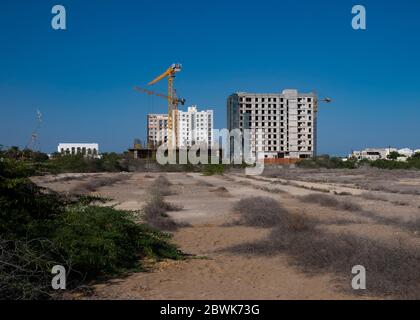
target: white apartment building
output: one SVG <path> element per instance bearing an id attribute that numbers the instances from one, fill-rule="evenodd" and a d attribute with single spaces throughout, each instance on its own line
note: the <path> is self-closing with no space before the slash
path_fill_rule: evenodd
<path id="1" fill-rule="evenodd" d="M 213 147 L 213 110 L 198 111 L 197 106 L 190 106 L 187 111 L 178 110 L 177 123 L 178 136 L 177 147 L 180 148 L 186 148 L 196 144 L 205 144 L 209 147 Z M 168 135 L 168 114 L 148 114 L 147 121 L 147 134 L 149 146 L 151 148 L 156 148 L 167 141 Z"/>
<path id="2" fill-rule="evenodd" d="M 309 158 L 316 155 L 316 127 L 317 97 L 315 93 L 300 93 L 295 89 L 284 90 L 280 93 L 261 94 L 255 93 L 236 93 L 229 96 L 227 100 L 227 125 L 229 130 L 238 129 L 250 129 L 251 133 L 251 155 L 256 158 Z M 262 132 L 261 136 L 258 131 Z"/>
<path id="3" fill-rule="evenodd" d="M 167 142 L 168 128 L 168 114 L 147 114 L 147 135 L 148 147 L 153 149 L 156 148 L 162 144 Z"/>
<path id="4" fill-rule="evenodd" d="M 58 153 L 69 155 L 76 155 L 81 154 L 87 156 L 96 157 L 94 158 L 99 157 L 99 145 L 96 143 L 60 143 L 57 148 Z"/>
<path id="5" fill-rule="evenodd" d="M 178 148 L 186 148 L 196 144 L 205 144 L 210 149 L 213 145 L 213 110 L 198 111 L 197 106 L 193 106 L 189 107 L 187 111 L 178 111 Z"/>

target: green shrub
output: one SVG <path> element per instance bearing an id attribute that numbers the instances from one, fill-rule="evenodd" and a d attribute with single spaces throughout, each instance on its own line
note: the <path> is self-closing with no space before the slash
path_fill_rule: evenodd
<path id="1" fill-rule="evenodd" d="M 204 164 L 203 167 L 202 171 L 203 175 L 208 176 L 216 174 L 223 174 L 225 170 L 225 165 L 221 164 Z"/>
<path id="2" fill-rule="evenodd" d="M 420 169 L 420 161 L 416 160 L 409 160 L 405 162 L 391 160 L 379 159 L 374 161 L 373 161 L 369 164 L 373 167 L 375 167 L 381 169 L 388 169 L 392 170 L 397 169 Z"/>
<path id="3" fill-rule="evenodd" d="M 68 199 L 58 194 L 39 187 L 25 177 L 28 173 L 14 160 L 2 160 L 0 164 L 0 299 L 34 299 L 49 298 L 51 293 L 51 267 L 56 264 L 64 265 L 68 273 L 68 287 L 75 286 L 86 278 L 93 279 L 98 276 L 105 276 L 140 268 L 142 259 L 148 257 L 159 259 L 165 258 L 178 259 L 182 257 L 177 248 L 169 242 L 169 235 L 152 229 L 148 226 L 136 223 L 132 213 L 116 210 L 110 207 L 100 207 L 88 205 L 94 198 L 83 198 L 79 200 Z"/>
<path id="4" fill-rule="evenodd" d="M 72 262 L 72 268 L 85 274 L 90 278 L 99 274 L 107 274 L 118 273 L 122 270 L 137 268 L 140 266 L 139 261 L 146 257 L 180 259 L 180 252 L 167 242 L 169 236 L 153 230 L 144 225 L 138 224 L 134 221 L 131 213 L 117 210 L 109 207 L 85 206 L 76 206 L 71 208 L 56 221 L 56 230 L 53 236 L 53 241 Z"/>
<path id="5" fill-rule="evenodd" d="M 8 179 L 0 176 L 0 234 L 4 238 L 11 240 L 26 237 L 35 237 L 42 236 L 46 230 L 49 221 L 53 220 L 56 216 L 64 211 L 65 201 L 58 194 L 51 192 L 47 193 L 26 178 L 20 178 Z"/>
<path id="6" fill-rule="evenodd" d="M 349 159 L 346 161 L 342 161 L 342 159 L 337 157 L 331 157 L 327 155 L 317 157 L 310 159 L 306 159 L 299 162 L 297 164 L 298 167 L 307 168 L 317 168 L 340 169 L 345 169 L 343 168 L 352 169 L 357 168 L 357 161 L 353 159 Z"/>

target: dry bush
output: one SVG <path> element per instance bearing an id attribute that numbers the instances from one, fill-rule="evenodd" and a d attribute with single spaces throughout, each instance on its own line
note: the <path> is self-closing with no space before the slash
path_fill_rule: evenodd
<path id="1" fill-rule="evenodd" d="M 235 182 L 236 181 L 235 179 L 231 177 L 226 175 L 223 175 L 220 177 L 227 181 L 231 182 Z"/>
<path id="2" fill-rule="evenodd" d="M 174 231 L 182 226 L 186 226 L 186 224 L 177 223 L 170 218 L 167 213 L 169 211 L 178 211 L 182 209 L 182 207 L 170 203 L 164 202 L 162 195 L 154 195 L 149 198 L 145 205 L 143 209 L 144 217 L 145 222 L 151 226 L 157 229 L 162 230 Z"/>
<path id="3" fill-rule="evenodd" d="M 265 256 L 270 256 L 280 253 L 287 253 L 291 258 L 291 264 L 305 272 L 316 274 L 333 272 L 337 275 L 343 289 L 348 290 L 353 293 L 378 295 L 397 298 L 420 299 L 420 248 L 416 247 L 405 246 L 401 241 L 395 244 L 360 237 L 346 233 L 342 234 L 331 233 L 322 228 L 318 227 L 322 221 L 310 218 L 303 214 L 293 215 L 280 206 L 274 199 L 261 197 L 251 197 L 239 201 L 235 206 L 235 210 L 241 214 L 240 224 L 273 228 L 270 234 L 266 239 L 252 243 L 246 243 L 231 247 L 229 251 L 238 254 L 253 254 Z M 351 289 L 352 269 L 354 265 L 363 265 L 367 271 L 368 288 L 363 292 L 356 292 Z M 355 210 L 353 206 L 344 206 L 332 197 L 324 195 L 314 195 L 317 197 L 309 197 L 310 202 L 314 201 L 330 207 L 344 208 Z M 420 219 L 409 223 L 412 229 L 420 228 Z M 369 217 L 374 217 L 374 213 L 361 211 Z M 398 224 L 406 223 L 408 228 L 408 222 L 403 222 L 399 219 Z M 383 218 L 387 222 L 391 222 L 391 218 Z"/>
<path id="4" fill-rule="evenodd" d="M 336 225 L 345 225 L 356 224 L 360 224 L 366 222 L 361 219 L 350 218 L 334 217 L 330 217 L 332 218 L 324 219 L 322 221 L 323 224 Z"/>
<path id="5" fill-rule="evenodd" d="M 51 286 L 51 267 L 58 264 L 65 265 L 68 270 L 71 270 L 71 263 L 70 259 L 64 258 L 55 244 L 51 241 L 46 239 L 16 240 L 11 241 L 0 238 L 0 300 L 22 300 L 49 299 L 52 297 Z"/>
<path id="6" fill-rule="evenodd" d="M 307 216 L 306 214 L 302 213 L 300 214 L 290 215 L 289 219 L 289 223 L 288 227 L 290 231 L 295 232 L 299 232 L 312 230 L 315 226 L 316 224 L 316 220 Z"/>
<path id="7" fill-rule="evenodd" d="M 231 195 L 227 188 L 226 188 L 222 186 L 223 187 L 218 187 L 214 189 L 208 191 L 213 192 L 216 194 L 221 197 L 230 197 Z"/>
<path id="8" fill-rule="evenodd" d="M 70 193 L 75 194 L 84 195 L 82 194 L 87 194 L 92 192 L 97 191 L 97 189 L 104 186 L 108 186 L 112 185 L 117 182 L 127 179 L 130 175 L 121 174 L 117 174 L 119 175 L 115 175 L 106 177 L 96 177 L 86 182 L 81 183 L 77 185 L 70 190 Z"/>
<path id="9" fill-rule="evenodd" d="M 290 263 L 301 271 L 313 274 L 319 274 L 333 272 L 339 277 L 341 287 L 353 293 L 370 294 L 400 298 L 420 298 L 420 249 L 416 248 L 407 248 L 401 245 L 392 245 L 347 234 L 335 234 L 326 232 L 318 228 L 298 228 L 298 232 L 292 228 L 288 228 L 279 224 L 273 229 L 268 238 L 258 242 L 243 244 L 229 248 L 229 251 L 238 254 L 253 254 L 265 256 L 270 256 L 280 253 L 287 253 L 291 258 Z M 356 292 L 351 289 L 352 267 L 356 265 L 363 265 L 367 271 L 367 290 L 363 292 Z M 300 222 L 296 224 L 300 226 Z"/>
<path id="10" fill-rule="evenodd" d="M 187 225 L 189 224 L 181 223 L 174 222 L 167 214 L 168 211 L 177 211 L 182 210 L 182 207 L 168 202 L 164 201 L 164 196 L 171 194 L 169 189 L 170 183 L 165 176 L 159 176 L 153 183 L 149 189 L 149 198 L 146 203 L 143 209 L 144 217 L 145 222 L 151 226 L 157 229 L 161 230 L 174 231 L 181 227 L 189 226 Z"/>
<path id="11" fill-rule="evenodd" d="M 381 196 L 370 192 L 365 192 L 361 194 L 360 193 L 360 197 L 363 197 L 362 198 L 367 200 L 384 201 L 388 201 L 386 197 Z"/>
<path id="12" fill-rule="evenodd" d="M 158 194 L 162 196 L 166 196 L 175 194 L 171 191 L 170 186 L 172 185 L 166 177 L 161 175 L 155 179 L 149 189 L 149 193 L 153 195 Z"/>
<path id="13" fill-rule="evenodd" d="M 198 181 L 194 184 L 198 186 L 209 187 L 214 187 L 214 185 L 206 181 L 202 180 L 196 180 Z"/>
<path id="14" fill-rule="evenodd" d="M 420 218 L 417 218 L 417 219 L 409 221 L 404 222 L 404 227 L 408 230 L 415 232 L 416 235 L 420 236 Z"/>
<path id="15" fill-rule="evenodd" d="M 311 190 L 325 193 L 330 193 L 330 190 L 329 189 L 321 188 L 312 186 L 310 187 L 309 188 Z M 309 187 L 304 186 L 299 186 L 306 189 L 308 189 L 308 188 Z"/>
<path id="16" fill-rule="evenodd" d="M 238 183 L 241 185 L 248 186 L 250 186 L 254 185 L 249 181 L 243 180 L 238 180 Z"/>
<path id="17" fill-rule="evenodd" d="M 287 193 L 287 192 L 281 189 L 277 188 L 270 188 L 263 186 L 254 186 L 255 189 L 261 190 L 267 192 L 276 194 L 283 193 Z"/>
<path id="18" fill-rule="evenodd" d="M 344 196 L 350 196 L 353 194 L 349 192 L 339 192 L 335 191 L 333 192 L 335 195 Z"/>
<path id="19" fill-rule="evenodd" d="M 354 211 L 361 211 L 362 209 L 358 204 L 348 201 L 339 201 L 332 196 L 330 196 L 322 194 L 311 194 L 304 196 L 300 197 L 300 199 L 304 202 L 311 203 L 315 203 L 325 207 L 328 207 L 339 210 Z"/>
<path id="20" fill-rule="evenodd" d="M 236 212 L 240 213 L 240 219 L 238 222 L 238 224 L 250 226 L 261 227 L 272 227 L 278 224 L 289 224 L 289 215 L 288 211 L 281 206 L 277 201 L 271 198 L 267 197 L 250 197 L 248 198 L 242 199 L 235 204 L 234 209 Z"/>

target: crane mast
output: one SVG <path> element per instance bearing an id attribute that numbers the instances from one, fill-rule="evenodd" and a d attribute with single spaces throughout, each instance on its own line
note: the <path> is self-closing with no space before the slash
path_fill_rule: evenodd
<path id="1" fill-rule="evenodd" d="M 177 145 L 177 140 L 178 133 L 177 126 L 178 104 L 179 100 L 176 95 L 176 92 L 174 86 L 174 80 L 177 72 L 180 72 L 182 68 L 181 64 L 172 64 L 166 71 L 147 84 L 152 85 L 156 83 L 165 78 L 167 78 L 168 82 L 168 138 L 167 140 L 168 150 L 176 149 Z"/>

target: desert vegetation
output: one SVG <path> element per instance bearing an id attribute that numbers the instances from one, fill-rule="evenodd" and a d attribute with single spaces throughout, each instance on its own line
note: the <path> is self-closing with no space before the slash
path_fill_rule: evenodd
<path id="1" fill-rule="evenodd" d="M 334 233 L 326 230 L 320 221 L 303 215 L 295 215 L 290 213 L 272 199 L 262 197 L 241 199 L 233 208 L 241 214 L 240 223 L 272 229 L 269 236 L 261 241 L 234 246 L 228 249 L 236 254 L 268 256 L 278 253 L 286 253 L 290 258 L 290 262 L 294 267 L 311 274 L 333 272 L 337 277 L 338 285 L 345 290 L 350 290 L 351 272 L 352 267 L 356 265 L 364 265 L 369 273 L 369 289 L 363 294 L 372 294 L 397 298 L 413 298 L 418 299 L 420 295 L 420 250 L 416 247 L 407 247 L 402 244 L 396 245 L 357 236 L 347 233 Z M 331 203 L 329 198 L 326 203 Z"/>
<path id="2" fill-rule="evenodd" d="M 70 193 L 80 195 L 85 195 L 94 192 L 98 190 L 98 188 L 105 186 L 111 186 L 116 183 L 123 180 L 128 179 L 130 175 L 128 174 L 119 174 L 117 175 L 100 177 L 94 177 L 85 182 L 82 182 L 77 185 L 70 190 Z"/>
<path id="3" fill-rule="evenodd" d="M 317 169 L 321 168 L 334 169 L 354 169 L 366 166 L 370 166 L 375 168 L 392 170 L 396 170 L 400 169 L 404 170 L 411 169 L 420 169 L 420 153 L 417 153 L 410 157 L 405 161 L 398 161 L 397 159 L 400 155 L 396 152 L 391 152 L 388 159 L 380 159 L 372 161 L 366 159 L 358 160 L 354 158 L 350 158 L 345 161 L 338 157 L 332 157 L 328 155 L 321 155 L 312 159 L 307 159 L 300 162 L 297 165 L 302 168 L 306 168 Z"/>
<path id="4" fill-rule="evenodd" d="M 164 197 L 172 194 L 173 193 L 170 188 L 171 184 L 166 177 L 162 176 L 157 177 L 149 188 L 148 193 L 148 199 L 143 209 L 144 217 L 146 223 L 155 228 L 160 230 L 173 231 L 177 230 L 180 227 L 184 227 L 189 226 L 186 224 L 178 223 L 171 219 L 167 213 L 169 211 L 177 211 L 182 210 L 182 207 L 165 201 Z"/>
<path id="5" fill-rule="evenodd" d="M 332 196 L 323 194 L 317 194 L 313 193 L 308 195 L 300 197 L 300 200 L 304 202 L 316 203 L 322 206 L 329 207 L 337 210 L 352 211 L 360 211 L 362 210 L 360 206 L 359 205 L 348 200 L 338 200 Z"/>
<path id="6" fill-rule="evenodd" d="M 68 274 L 68 288 L 74 289 L 84 282 L 123 273 L 130 270 L 141 270 L 143 258 L 161 259 L 181 259 L 182 255 L 174 245 L 170 243 L 170 236 L 155 229 L 146 224 L 138 223 L 133 213 L 108 207 L 91 205 L 91 198 L 70 198 L 36 185 L 27 178 L 28 171 L 14 161 L 3 160 L 0 164 L 0 299 L 48 299 L 54 297 L 51 288 L 51 267 L 57 264 L 65 266 Z"/>

